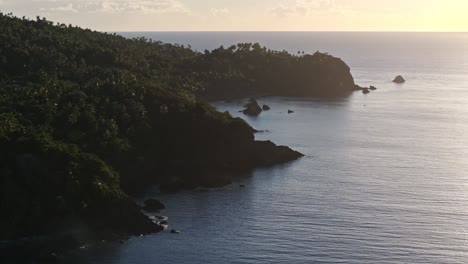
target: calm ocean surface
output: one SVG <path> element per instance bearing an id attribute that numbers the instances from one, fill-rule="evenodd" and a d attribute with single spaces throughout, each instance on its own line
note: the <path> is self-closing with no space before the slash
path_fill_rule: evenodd
<path id="1" fill-rule="evenodd" d="M 468 263 L 468 34 L 357 33 L 125 33 L 126 36 L 144 36 L 166 42 L 188 44 L 199 51 L 240 42 L 258 42 L 273 49 L 313 52 L 319 50 L 343 58 L 349 65 L 358 85 L 376 85 L 379 89 L 366 96 L 358 92 L 346 99 L 328 101 L 287 98 L 263 98 L 260 102 L 270 105 L 272 110 L 261 114 L 258 118 L 247 118 L 239 113 L 243 102 L 215 103 L 218 109 L 245 118 L 254 128 L 270 132 L 257 134 L 257 138 L 287 145 L 305 154 L 305 158 L 292 163 L 267 169 L 257 169 L 249 178 L 241 178 L 231 186 L 212 190 L 196 190 L 173 194 L 146 193 L 140 200 L 151 196 L 161 200 L 169 207 L 162 214 L 168 216 L 171 227 L 181 230 L 181 234 L 176 235 L 165 232 L 144 237 L 133 238 L 123 244 L 107 243 L 72 253 L 66 263 L 204 263 Z M 400 73 L 408 80 L 404 85 L 393 84 L 390 80 Z M 295 114 L 287 115 L 287 109 L 295 110 Z M 239 188 L 239 184 L 245 184 L 247 188 Z"/>

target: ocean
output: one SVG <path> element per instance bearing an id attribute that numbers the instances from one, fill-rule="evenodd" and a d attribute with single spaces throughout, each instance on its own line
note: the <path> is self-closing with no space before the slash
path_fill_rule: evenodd
<path id="1" fill-rule="evenodd" d="M 358 92 L 347 98 L 330 100 L 274 97 L 260 99 L 260 103 L 269 105 L 272 109 L 256 117 L 247 117 L 237 111 L 242 109 L 243 101 L 213 103 L 218 109 L 243 118 L 256 129 L 266 131 L 255 136 L 260 140 L 271 140 L 304 153 L 306 157 L 294 162 L 270 168 L 257 169 L 249 175 L 241 175 L 232 185 L 215 189 L 199 189 L 173 194 L 161 194 L 155 188 L 136 198 L 141 201 L 150 197 L 159 199 L 168 207 L 162 214 L 169 217 L 170 228 L 180 229 L 181 234 L 171 234 L 167 231 L 152 235 L 132 238 L 122 244 L 115 242 L 104 243 L 72 252 L 66 259 L 67 263 L 131 264 L 146 263 L 213 263 L 382 263 L 468 263 L 468 33 L 348 33 L 332 32 L 134 32 L 121 34 L 128 37 L 143 36 L 164 42 L 184 44 L 200 51 L 242 42 L 257 42 L 272 49 L 311 53 L 316 51 L 327 52 L 342 59 L 350 66 L 356 83 L 363 86 L 375 85 L 378 90 L 366 95 Z M 400 74 L 408 80 L 400 86 L 391 82 L 395 76 Z"/>

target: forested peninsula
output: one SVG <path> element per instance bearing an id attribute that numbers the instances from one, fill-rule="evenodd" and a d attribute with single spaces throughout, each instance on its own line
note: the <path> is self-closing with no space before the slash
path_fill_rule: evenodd
<path id="1" fill-rule="evenodd" d="M 74 224 L 84 225 L 90 229 L 121 234 L 141 234 L 158 231 L 162 229 L 145 216 L 129 195 L 151 184 L 158 184 L 162 190 L 173 191 L 201 186 L 210 187 L 221 186 L 232 181 L 227 172 L 247 171 L 257 167 L 274 165 L 298 159 L 303 155 L 285 146 L 278 146 L 271 142 L 254 141 L 255 130 L 241 119 L 217 111 L 205 101 L 213 99 L 226 99 L 265 95 L 296 96 L 346 96 L 356 87 L 348 67 L 343 61 L 326 54 L 297 55 L 269 50 L 257 44 L 243 44 L 211 51 L 198 52 L 184 46 L 167 44 L 143 38 L 127 39 L 116 34 L 102 33 L 69 25 L 57 24 L 39 17 L 35 20 L 14 17 L 10 14 L 0 14 L 0 196 L 1 202 L 0 239 L 9 239 L 57 232 Z"/>

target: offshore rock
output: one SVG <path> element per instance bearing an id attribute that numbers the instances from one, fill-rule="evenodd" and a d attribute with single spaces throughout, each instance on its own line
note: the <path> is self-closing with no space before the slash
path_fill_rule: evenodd
<path id="1" fill-rule="evenodd" d="M 400 83 L 398 84 L 405 83 L 406 80 L 400 75 L 398 75 L 398 77 L 397 75 L 393 81 L 395 83 Z"/>
<path id="2" fill-rule="evenodd" d="M 249 100 L 249 102 L 244 106 L 246 107 L 243 111 L 244 114 L 250 116 L 257 116 L 262 112 L 262 108 L 259 105 L 257 101 L 253 98 Z"/>

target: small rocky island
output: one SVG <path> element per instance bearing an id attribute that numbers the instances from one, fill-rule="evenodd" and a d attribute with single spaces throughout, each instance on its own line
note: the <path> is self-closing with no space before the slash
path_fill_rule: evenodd
<path id="1" fill-rule="evenodd" d="M 378 89 L 376 87 L 371 85 L 370 87 L 362 87 L 358 85 L 355 85 L 354 87 L 354 91 L 362 91 L 363 94 L 368 94 L 372 92 L 370 91 L 374 91 Z"/>
<path id="2" fill-rule="evenodd" d="M 400 75 L 398 75 L 398 77 L 397 75 L 393 81 L 394 83 L 401 84 L 406 82 L 406 80 Z"/>
<path id="3" fill-rule="evenodd" d="M 243 106 L 246 108 L 243 111 L 244 114 L 250 116 L 257 116 L 265 109 L 265 105 L 263 108 L 261 107 L 260 106 L 255 98 L 251 98 L 247 104 Z"/>
<path id="4" fill-rule="evenodd" d="M 261 108 L 260 105 L 258 103 L 256 98 L 252 98 L 244 105 L 245 109 L 239 112 L 243 112 L 245 115 L 250 116 L 256 116 L 260 115 L 263 111 L 268 111 L 271 109 L 270 106 L 266 105 L 263 105 Z"/>

